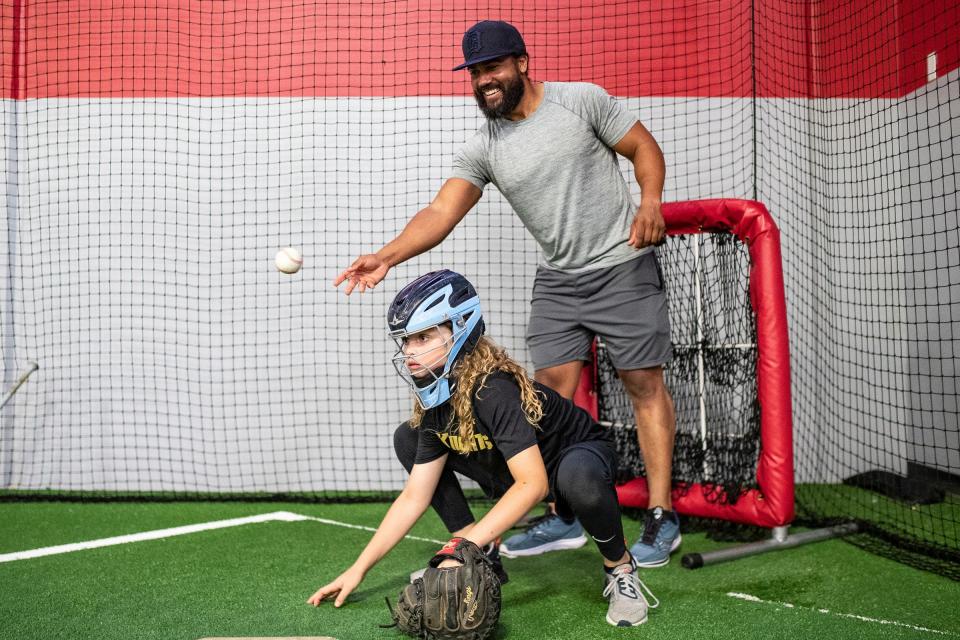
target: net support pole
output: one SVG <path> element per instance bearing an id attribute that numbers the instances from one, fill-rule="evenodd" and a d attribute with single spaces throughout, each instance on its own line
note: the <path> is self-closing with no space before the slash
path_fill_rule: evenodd
<path id="1" fill-rule="evenodd" d="M 7 216 L 5 233 L 7 254 L 5 297 L 0 304 L 0 324 L 3 328 L 2 360 L 4 383 L 8 382 L 15 366 L 16 353 L 15 334 L 16 330 L 14 309 L 15 299 L 15 275 L 18 237 L 17 228 L 19 208 L 19 162 L 20 158 L 19 131 L 24 100 L 21 79 L 23 72 L 23 58 L 22 47 L 25 31 L 23 17 L 25 4 L 23 0 L 15 0 L 11 6 L 10 67 L 9 85 L 3 89 L 9 92 L 9 100 L 4 100 L 4 105 L 8 105 L 5 142 L 6 197 L 4 205 Z M 0 440 L 5 445 L 0 448 L 0 486 L 9 487 L 12 471 L 13 450 L 9 443 L 13 428 L 13 411 L 3 409 L 16 390 L 35 369 L 31 369 L 17 381 L 0 405 Z"/>
<path id="2" fill-rule="evenodd" d="M 772 535 L 770 539 L 705 553 L 690 553 L 683 556 L 681 562 L 683 567 L 689 569 L 695 569 L 710 565 L 774 551 L 786 549 L 834 538 L 846 536 L 857 532 L 859 526 L 855 523 L 848 523 L 829 527 L 812 530 L 790 535 L 787 526 L 775 527 L 772 531 Z"/>
<path id="3" fill-rule="evenodd" d="M 9 390 L 8 390 L 0 404 L 0 409 L 3 409 L 17 391 L 26 381 L 32 373 L 39 369 L 39 365 L 35 362 L 30 362 L 28 368 L 13 384 Z"/>
<path id="4" fill-rule="evenodd" d="M 6 445 L 0 449 L 0 473 L 0 487 L 7 488 L 11 486 L 13 475 L 13 448 L 9 441 L 13 431 L 13 421 L 12 410 L 4 410 L 7 404 L 17 391 L 27 380 L 33 372 L 39 369 L 39 365 L 32 361 L 28 363 L 28 368 L 11 386 L 0 403 L 0 411 L 3 417 L 2 424 L 3 428 L 0 432 L 0 441 Z"/>

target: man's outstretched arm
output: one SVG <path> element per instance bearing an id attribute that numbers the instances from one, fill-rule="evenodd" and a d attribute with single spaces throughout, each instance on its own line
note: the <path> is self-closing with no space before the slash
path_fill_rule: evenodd
<path id="1" fill-rule="evenodd" d="M 445 182 L 430 205 L 417 212 L 397 237 L 374 254 L 361 255 L 333 281 L 334 287 L 348 281 L 344 291 L 347 296 L 356 288 L 362 293 L 368 288 L 372 288 L 385 277 L 390 268 L 437 246 L 454 228 L 480 199 L 483 191 L 467 180 L 453 177 Z"/>

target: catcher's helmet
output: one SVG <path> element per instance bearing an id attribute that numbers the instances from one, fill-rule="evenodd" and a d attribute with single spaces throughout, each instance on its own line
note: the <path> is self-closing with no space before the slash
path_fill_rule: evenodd
<path id="1" fill-rule="evenodd" d="M 445 269 L 428 273 L 416 279 L 401 290 L 390 305 L 387 315 L 390 336 L 397 342 L 398 351 L 392 360 L 397 371 L 404 380 L 414 388 L 419 403 L 425 410 L 440 405 L 450 398 L 453 388 L 449 376 L 458 359 L 473 349 L 484 331 L 484 324 L 478 294 L 470 282 L 460 274 Z M 441 371 L 430 369 L 427 375 L 417 378 L 412 375 L 406 365 L 407 356 L 403 352 L 404 338 L 408 336 L 448 322 L 453 333 L 446 361 Z"/>

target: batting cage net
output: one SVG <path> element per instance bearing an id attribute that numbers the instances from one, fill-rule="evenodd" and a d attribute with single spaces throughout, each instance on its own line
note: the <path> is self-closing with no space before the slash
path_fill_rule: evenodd
<path id="1" fill-rule="evenodd" d="M 732 233 L 669 237 L 659 254 L 671 315 L 673 359 L 664 376 L 673 400 L 678 429 L 675 441 L 674 477 L 680 482 L 698 482 L 715 488 L 717 499 L 735 503 L 748 489 L 757 489 L 756 466 L 760 451 L 760 417 L 756 380 L 756 325 L 749 299 L 749 253 Z M 637 423 L 632 404 L 618 377 L 603 340 L 598 341 L 596 376 L 599 416 L 614 431 L 620 455 L 620 479 L 625 482 L 646 476 L 637 436 Z"/>
<path id="2" fill-rule="evenodd" d="M 664 200 L 675 203 L 724 198 L 763 202 L 779 228 L 789 341 L 797 517 L 804 523 L 857 520 L 869 534 L 858 542 L 952 576 L 960 563 L 960 423 L 956 365 L 960 342 L 960 237 L 956 189 L 960 120 L 960 11 L 954 2 L 810 2 L 726 0 L 678 2 L 363 2 L 89 2 L 0 0 L 0 77 L 2 84 L 0 319 L 4 391 L 0 430 L 0 485 L 6 497 L 382 499 L 395 493 L 406 477 L 392 455 L 392 431 L 409 413 L 413 401 L 391 367 L 384 311 L 399 287 L 427 270 L 444 267 L 463 272 L 479 289 L 490 334 L 528 366 L 524 334 L 538 249 L 494 187 L 441 246 L 393 270 L 376 290 L 346 298 L 331 282 L 353 259 L 390 241 L 448 177 L 455 152 L 483 122 L 465 72 L 455 72 L 463 31 L 482 18 L 510 20 L 525 36 L 533 81 L 593 81 L 618 98 L 652 131 L 664 150 L 668 173 Z M 762 491 L 756 477 L 764 456 L 749 347 L 702 348 L 712 329 L 731 344 L 750 345 L 743 240 L 697 233 L 672 238 L 661 251 L 671 283 L 677 356 L 668 373 L 679 408 L 710 406 L 712 419 L 680 427 L 677 483 L 714 483 L 728 498 Z M 677 243 L 699 245 L 707 271 L 702 307 L 695 310 L 689 259 Z M 716 365 L 701 398 L 679 384 L 701 357 Z M 305 266 L 292 276 L 274 269 L 273 254 L 287 246 L 301 250 Z M 704 335 L 688 330 L 690 314 L 701 316 Z M 627 456 L 633 473 L 642 473 L 642 460 Z M 629 415 L 600 419 L 629 425 Z M 640 196 L 628 164 L 623 174 Z"/>
<path id="3" fill-rule="evenodd" d="M 778 228 L 767 210 L 758 202 L 725 199 L 669 203 L 662 207 L 669 239 L 660 255 L 671 320 L 671 340 L 675 356 L 664 370 L 676 413 L 673 507 L 684 514 L 772 528 L 789 524 L 794 517 L 794 485 L 788 337 Z M 599 342 L 596 372 L 598 414 L 602 423 L 612 428 L 617 439 L 623 483 L 618 489 L 621 505 L 646 508 L 648 495 L 633 408 L 603 343 Z"/>

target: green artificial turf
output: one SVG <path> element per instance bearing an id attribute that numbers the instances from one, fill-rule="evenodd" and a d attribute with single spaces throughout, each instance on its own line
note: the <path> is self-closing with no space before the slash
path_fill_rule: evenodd
<path id="1" fill-rule="evenodd" d="M 411 571 L 423 566 L 437 546 L 429 542 L 405 540 L 375 568 L 342 608 L 307 606 L 305 599 L 350 564 L 369 538 L 370 532 L 311 521 L 262 523 L 0 564 L 0 638 L 194 639 L 209 636 L 332 636 L 341 640 L 403 637 L 395 630 L 377 626 L 391 621 L 383 598 L 395 599 Z M 642 577 L 662 603 L 646 624 L 634 629 L 618 629 L 606 624 L 599 556 L 592 544 L 578 550 L 504 561 L 512 579 L 503 589 L 504 610 L 497 638 L 720 638 L 960 638 L 960 584 L 868 553 L 843 541 L 833 540 L 689 571 L 680 567 L 678 553 L 666 568 L 643 571 Z M 386 509 L 385 504 L 195 503 L 40 503 L 0 503 L 0 553 L 22 550 L 275 511 L 288 511 L 357 525 L 376 526 Z M 443 541 L 448 535 L 430 510 L 411 534 Z M 707 551 L 727 546 L 689 533 L 680 552 Z M 627 536 L 636 537 L 639 523 L 626 519 Z M 764 603 L 731 597 L 728 593 L 746 594 Z"/>

